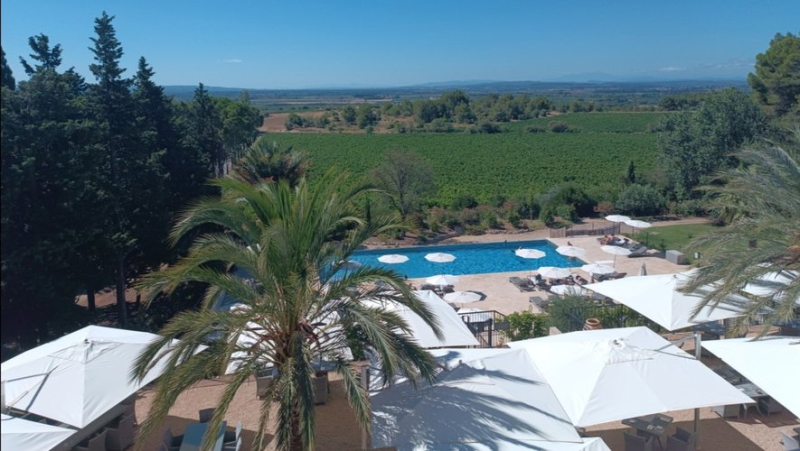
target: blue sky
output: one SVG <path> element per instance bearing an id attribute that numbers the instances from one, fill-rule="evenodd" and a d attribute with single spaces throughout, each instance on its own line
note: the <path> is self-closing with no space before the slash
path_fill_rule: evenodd
<path id="1" fill-rule="evenodd" d="M 686 79 L 691 78 L 746 78 L 756 54 L 765 51 L 776 32 L 798 32 L 800 0 L 743 1 L 739 0 L 709 1 L 593 1 L 466 1 L 270 1 L 143 0 L 131 1 L 2 0 L 2 46 L 17 78 L 24 78 L 18 58 L 28 54 L 27 37 L 43 32 L 63 47 L 64 68 L 72 66 L 90 79 L 88 70 L 93 21 L 104 10 L 116 17 L 114 23 L 125 53 L 122 64 L 134 72 L 137 58 L 145 56 L 157 72 L 156 81 L 163 85 L 205 85 L 251 88 L 295 88 L 341 86 L 396 86 L 451 80 L 529 80 L 580 79 L 599 72 L 622 78 Z"/>

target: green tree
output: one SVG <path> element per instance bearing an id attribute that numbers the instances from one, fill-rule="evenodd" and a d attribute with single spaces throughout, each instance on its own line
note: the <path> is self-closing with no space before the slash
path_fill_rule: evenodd
<path id="1" fill-rule="evenodd" d="M 94 130 L 86 111 L 84 98 L 86 87 L 84 80 L 72 70 L 61 73 L 53 64 L 38 65 L 27 81 L 21 81 L 14 91 L 2 86 L 2 126 L 0 150 L 2 169 L 0 196 L 2 200 L 1 215 L 0 250 L 2 257 L 2 328 L 3 342 L 13 341 L 27 347 L 41 340 L 49 340 L 75 328 L 84 318 L 75 316 L 74 297 L 82 287 L 81 273 L 86 267 L 82 252 L 86 244 L 96 242 L 97 231 L 87 217 L 93 214 L 92 206 L 99 202 L 90 186 L 94 183 L 92 172 L 101 162 L 91 146 Z M 43 50 L 38 42 L 47 42 L 46 36 L 30 40 L 34 54 Z"/>
<path id="2" fill-rule="evenodd" d="M 414 152 L 395 150 L 387 153 L 383 163 L 372 172 L 372 177 L 379 188 L 385 193 L 385 197 L 390 207 L 398 213 L 401 223 L 405 224 L 409 214 L 418 210 L 426 195 L 430 194 L 433 189 L 433 174 L 428 165 Z M 402 230 L 399 236 L 404 236 Z"/>
<path id="3" fill-rule="evenodd" d="M 137 198 L 135 179 L 142 175 L 137 172 L 144 169 L 137 137 L 131 126 L 134 121 L 134 113 L 131 91 L 132 80 L 121 77 L 126 70 L 119 65 L 123 50 L 112 24 L 114 17 L 104 12 L 100 17 L 95 19 L 95 32 L 97 36 L 91 39 L 94 45 L 90 49 L 94 55 L 95 63 L 90 65 L 90 69 L 96 80 L 96 84 L 91 86 L 89 100 L 90 108 L 96 119 L 99 131 L 98 148 L 108 160 L 98 171 L 98 188 L 108 192 L 107 212 L 101 217 L 108 220 L 102 226 L 106 231 L 105 237 L 113 251 L 117 304 L 120 324 L 125 325 L 127 321 L 127 307 L 125 298 L 128 257 L 135 247 L 135 238 L 132 233 L 133 207 L 144 199 Z"/>
<path id="4" fill-rule="evenodd" d="M 342 111 L 342 117 L 346 124 L 351 126 L 355 124 L 357 115 L 356 111 L 354 107 L 347 105 Z"/>
<path id="5" fill-rule="evenodd" d="M 527 311 L 515 312 L 506 316 L 506 319 L 509 323 L 509 328 L 507 332 L 508 340 L 515 341 L 528 339 L 546 335 L 546 321 L 542 315 L 536 315 Z"/>
<path id="6" fill-rule="evenodd" d="M 49 37 L 43 34 L 29 38 L 29 45 L 34 52 L 28 56 L 39 64 L 32 66 L 24 59 L 20 56 L 20 61 L 27 75 L 32 75 L 43 70 L 55 70 L 62 64 L 61 55 L 62 51 L 60 43 L 51 48 L 49 44 Z"/>
<path id="7" fill-rule="evenodd" d="M 16 87 L 16 83 L 11 69 L 7 62 L 5 53 L 0 46 L 0 52 L 2 55 L 2 67 L 0 70 L 0 79 L 1 77 L 0 85 L 9 89 L 13 91 Z"/>
<path id="8" fill-rule="evenodd" d="M 792 140 L 780 146 L 769 142 L 739 150 L 736 155 L 747 166 L 728 169 L 721 172 L 717 183 L 704 189 L 715 197 L 716 208 L 733 210 L 739 212 L 731 224 L 700 237 L 691 244 L 691 250 L 700 252 L 701 259 L 695 262 L 698 269 L 691 283 L 686 286 L 687 293 L 708 284 L 713 287 L 698 305 L 697 310 L 708 305 L 716 307 L 723 300 L 733 294 L 743 295 L 750 300 L 744 315 L 735 320 L 736 330 L 741 331 L 767 308 L 766 323 L 796 319 L 796 303 L 800 296 L 800 128 L 794 128 Z M 756 295 L 743 291 L 748 284 L 766 276 L 768 280 L 777 274 L 781 275 L 766 286 L 767 290 Z"/>
<path id="9" fill-rule="evenodd" d="M 243 153 L 255 140 L 257 136 L 257 127 L 261 126 L 263 122 L 263 116 L 257 108 L 251 106 L 244 102 L 222 97 L 220 98 L 215 98 L 214 101 L 219 112 L 222 126 L 221 131 L 221 137 L 225 150 L 226 158 L 230 158 L 233 160 L 240 158 Z"/>
<path id="10" fill-rule="evenodd" d="M 224 175 L 226 159 L 225 149 L 222 137 L 222 120 L 214 102 L 201 82 L 195 90 L 193 99 L 188 108 L 187 129 L 186 141 L 187 145 L 196 149 L 209 167 L 214 176 Z"/>
<path id="11" fill-rule="evenodd" d="M 628 167 L 624 178 L 624 182 L 627 184 L 632 184 L 636 183 L 637 179 L 635 165 L 633 161 L 634 160 L 631 160 Z"/>
<path id="12" fill-rule="evenodd" d="M 622 214 L 628 214 L 636 216 L 652 216 L 662 214 L 666 207 L 666 202 L 664 198 L 656 189 L 651 186 L 647 185 L 632 184 L 622 190 L 615 204 L 615 209 Z"/>
<path id="13" fill-rule="evenodd" d="M 267 136 L 263 136 L 250 146 L 241 159 L 234 163 L 232 174 L 249 183 L 254 184 L 264 182 L 285 180 L 291 186 L 296 186 L 305 175 L 310 163 L 305 153 L 294 150 L 290 147 L 280 148 L 275 144 L 270 144 Z"/>
<path id="14" fill-rule="evenodd" d="M 237 390 L 264 364 L 273 365 L 279 374 L 265 397 L 252 449 L 265 449 L 269 413 L 274 402 L 278 405 L 276 440 L 278 450 L 315 449 L 315 412 L 312 385 L 315 370 L 311 362 L 323 357 L 332 362 L 343 381 L 346 395 L 362 428 L 370 428 L 369 400 L 352 365 L 341 353 L 349 338 L 372 350 L 379 359 L 384 384 L 399 372 L 414 380 L 420 376 L 430 381 L 434 374 L 434 359 L 407 335 L 409 327 L 402 318 L 382 305 L 399 304 L 415 312 L 439 335 L 436 317 L 416 298 L 396 273 L 380 268 L 364 267 L 339 274 L 340 265 L 369 237 L 397 226 L 392 221 L 375 218 L 366 223 L 358 212 L 358 200 L 371 190 L 364 187 L 347 188 L 344 175 L 335 176 L 330 171 L 312 189 L 304 180 L 294 189 L 286 183 L 250 185 L 228 178 L 215 181 L 225 194 L 224 198 L 203 201 L 190 209 L 179 221 L 172 236 L 175 241 L 194 227 L 212 222 L 225 230 L 196 239 L 188 257 L 174 266 L 148 276 L 143 283 L 154 292 L 169 291 L 185 282 L 198 282 L 208 285 L 202 310 L 180 312 L 159 332 L 162 337 L 137 359 L 135 375 L 141 378 L 160 359 L 159 350 L 173 339 L 180 338 L 163 375 L 159 379 L 152 409 L 142 425 L 140 437 L 146 437 L 158 429 L 179 395 L 208 375 L 221 373 L 233 361 L 237 366 L 210 422 L 209 431 L 217 430 Z M 245 307 L 234 312 L 210 309 L 215 300 L 226 292 L 236 297 Z M 257 344 L 242 346 L 224 337 L 239 337 L 243 332 L 257 337 Z M 248 280 L 231 275 L 223 268 L 237 268 L 248 274 Z M 216 434 L 205 435 L 204 448 L 211 444 Z M 205 343 L 210 348 L 192 356 L 192 352 Z M 340 241 L 331 240 L 340 234 L 343 226 L 348 231 Z"/>
<path id="15" fill-rule="evenodd" d="M 678 200 L 694 197 L 693 190 L 719 169 L 736 166 L 737 162 L 729 153 L 762 135 L 767 129 L 767 120 L 759 108 L 744 94 L 734 89 L 727 89 L 711 95 L 707 98 L 698 111 L 667 115 L 658 127 L 659 160 L 667 176 L 670 190 Z"/>
<path id="16" fill-rule="evenodd" d="M 800 36 L 796 36 L 791 33 L 785 35 L 778 33 L 771 41 L 767 51 L 756 56 L 755 73 L 749 73 L 748 82 L 753 90 L 754 99 L 769 112 L 777 116 L 793 113 L 796 117 L 800 115 Z"/>
<path id="17" fill-rule="evenodd" d="M 364 101 L 358 108 L 356 122 L 359 128 L 365 128 L 370 126 L 374 126 L 377 122 L 378 118 L 376 114 L 372 105 Z"/>

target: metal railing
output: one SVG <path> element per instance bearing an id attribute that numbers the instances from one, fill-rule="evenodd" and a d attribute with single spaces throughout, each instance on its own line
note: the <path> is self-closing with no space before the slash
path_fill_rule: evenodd
<path id="1" fill-rule="evenodd" d="M 458 313 L 461 318 L 479 342 L 479 347 L 484 348 L 488 348 L 501 346 L 507 342 L 507 337 L 506 332 L 510 324 L 506 320 L 505 315 L 493 310 L 489 311 L 485 311 L 465 313 Z"/>
<path id="2" fill-rule="evenodd" d="M 550 238 L 560 238 L 578 236 L 600 236 L 608 234 L 620 234 L 620 228 L 618 224 L 605 225 L 601 227 L 592 222 L 587 224 L 577 224 L 568 228 L 556 229 L 549 229 Z"/>

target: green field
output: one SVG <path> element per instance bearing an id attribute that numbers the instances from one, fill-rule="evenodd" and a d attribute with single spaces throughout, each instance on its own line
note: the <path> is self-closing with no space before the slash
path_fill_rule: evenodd
<path id="1" fill-rule="evenodd" d="M 518 122 L 510 124 L 508 128 L 513 130 L 524 131 L 528 126 L 533 125 L 546 129 L 549 122 L 554 121 L 564 122 L 575 128 L 577 132 L 616 133 L 650 133 L 650 126 L 667 113 L 659 112 L 641 112 L 637 113 L 621 112 L 603 112 L 601 113 L 589 113 L 567 114 Z"/>
<path id="2" fill-rule="evenodd" d="M 301 133 L 269 134 L 270 138 L 282 146 L 292 145 L 295 149 L 306 150 L 312 159 L 312 177 L 334 166 L 364 175 L 381 163 L 385 151 L 401 149 L 417 152 L 433 169 L 439 190 L 433 201 L 447 205 L 457 194 L 471 194 L 484 203 L 494 192 L 510 196 L 532 190 L 543 191 L 568 181 L 584 187 L 617 186 L 630 161 L 634 161 L 640 175 L 653 167 L 656 148 L 656 134 L 643 132 L 657 115 L 646 113 L 584 113 L 559 116 L 560 120 L 583 124 L 580 133 L 525 133 L 525 122 L 513 124 L 518 129 L 499 134 L 471 134 L 462 133 L 440 134 L 413 133 L 409 134 L 371 134 Z M 624 128 L 635 132 L 607 132 Z"/>
<path id="3" fill-rule="evenodd" d="M 655 227 L 639 233 L 635 234 L 632 238 L 638 241 L 647 243 L 651 247 L 660 248 L 662 241 L 666 249 L 671 249 L 678 250 L 685 253 L 687 258 L 692 259 L 692 255 L 688 251 L 688 245 L 696 238 L 719 228 L 710 224 L 686 224 L 684 225 L 679 225 L 659 227 Z"/>

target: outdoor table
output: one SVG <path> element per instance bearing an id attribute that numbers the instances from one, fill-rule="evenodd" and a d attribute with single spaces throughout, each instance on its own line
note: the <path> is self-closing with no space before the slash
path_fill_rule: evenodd
<path id="1" fill-rule="evenodd" d="M 725 335 L 725 330 L 724 326 L 714 321 L 703 323 L 694 326 L 693 330 L 698 331 L 702 333 L 707 334 L 716 339 L 718 339 Z"/>
<path id="2" fill-rule="evenodd" d="M 762 390 L 757 386 L 750 382 L 740 384 L 734 386 L 747 396 L 754 399 L 757 410 L 758 406 L 757 400 L 760 398 L 768 397 L 769 395 Z M 748 408 L 750 404 L 744 404 L 744 418 L 747 418 L 747 414 Z"/>
<path id="3" fill-rule="evenodd" d="M 187 425 L 186 429 L 184 433 L 184 437 L 180 447 L 180 451 L 200 451 L 204 435 L 208 427 L 209 423 L 192 423 Z M 227 423 L 223 421 L 218 432 L 216 441 L 211 449 L 214 451 L 221 451 L 222 449 Z"/>
<path id="4" fill-rule="evenodd" d="M 667 430 L 673 420 L 671 417 L 664 415 L 657 414 L 651 416 L 632 418 L 621 421 L 624 424 L 633 427 L 645 434 L 654 436 L 658 442 L 661 449 L 663 449 L 663 445 L 660 438 Z"/>

